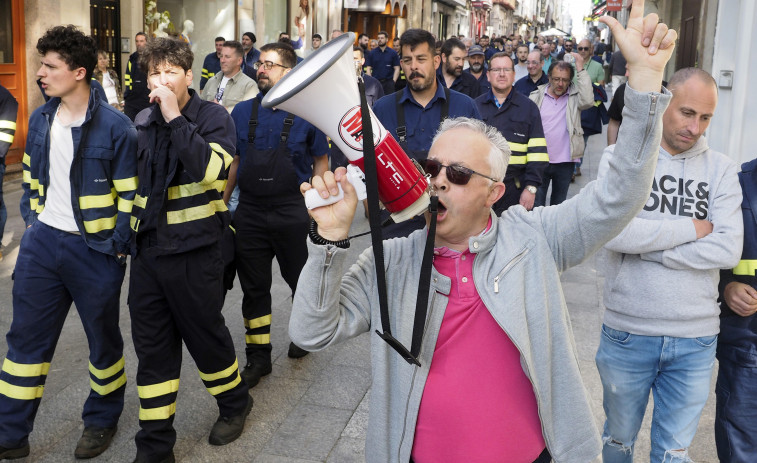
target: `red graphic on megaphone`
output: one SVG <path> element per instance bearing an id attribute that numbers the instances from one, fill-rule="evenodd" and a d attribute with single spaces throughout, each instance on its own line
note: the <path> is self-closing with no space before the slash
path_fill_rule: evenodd
<path id="1" fill-rule="evenodd" d="M 310 122 L 331 138 L 352 164 L 363 170 L 363 145 L 364 141 L 359 93 L 352 55 L 352 47 L 355 37 L 354 33 L 347 33 L 331 41 L 317 50 L 283 77 L 265 96 L 261 104 L 266 107 L 274 107 L 297 115 Z M 370 111 L 376 153 L 379 199 L 392 214 L 395 223 L 407 220 L 425 211 L 428 207 L 427 180 L 418 170 L 401 147 Z"/>

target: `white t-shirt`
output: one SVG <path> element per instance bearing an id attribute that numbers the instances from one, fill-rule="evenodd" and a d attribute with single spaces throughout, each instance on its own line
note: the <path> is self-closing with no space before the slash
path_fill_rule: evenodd
<path id="1" fill-rule="evenodd" d="M 107 71 L 106 73 L 103 73 L 103 80 L 102 85 L 108 100 L 108 104 L 119 104 L 115 83 Z"/>
<path id="2" fill-rule="evenodd" d="M 72 127 L 80 127 L 84 120 L 84 117 L 67 125 L 61 124 L 57 115 L 53 121 L 50 137 L 49 170 L 49 184 L 45 193 L 46 197 L 43 211 L 39 214 L 39 220 L 51 227 L 68 232 L 79 232 L 76 222 L 74 218 L 71 195 L 70 172 L 74 154 Z"/>

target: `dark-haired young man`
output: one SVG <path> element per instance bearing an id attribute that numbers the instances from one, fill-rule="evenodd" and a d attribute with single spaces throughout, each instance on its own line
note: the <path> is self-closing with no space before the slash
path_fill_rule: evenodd
<path id="1" fill-rule="evenodd" d="M 203 63 L 202 74 L 200 82 L 200 90 L 203 90 L 208 80 L 221 71 L 221 64 L 220 60 L 222 53 L 222 49 L 223 45 L 226 41 L 224 37 L 219 36 L 215 38 L 215 51 L 206 56 Z"/>
<path id="2" fill-rule="evenodd" d="M 395 84 L 399 77 L 400 67 L 399 56 L 398 52 L 393 49 L 388 47 L 388 33 L 385 31 L 380 31 L 377 36 L 378 43 L 378 47 L 365 53 L 367 73 L 381 82 L 385 96 L 394 93 Z"/>
<path id="3" fill-rule="evenodd" d="M 467 55 L 467 49 L 465 44 L 459 39 L 448 39 L 443 44 L 441 50 L 441 65 L 437 71 L 437 75 L 439 82 L 446 87 L 475 99 L 481 94 L 481 86 L 475 77 L 468 73 L 464 73 L 463 70 Z"/>
<path id="4" fill-rule="evenodd" d="M 124 78 L 124 112 L 133 122 L 139 112 L 150 104 L 148 96 L 149 92 L 147 88 L 146 75 L 145 71 L 139 68 L 138 61 L 140 52 L 147 43 L 147 37 L 144 32 L 138 32 L 135 36 L 135 43 L 137 50 L 130 55 Z"/>
<path id="5" fill-rule="evenodd" d="M 119 327 L 119 302 L 130 238 L 129 217 L 137 185 L 136 134 L 128 118 L 112 107 L 89 85 L 98 58 L 95 41 L 72 26 L 58 26 L 47 31 L 36 45 L 42 61 L 37 75 L 45 92 L 52 98 L 33 113 L 30 119 L 23 165 L 23 194 L 20 207 L 27 229 L 22 240 L 16 264 L 13 291 L 13 319 L 7 336 L 8 350 L 0 375 L 0 459 L 20 458 L 29 454 L 28 436 L 32 430 L 57 342 L 72 301 L 76 304 L 89 344 L 90 391 L 82 412 L 84 430 L 75 450 L 76 458 L 91 458 L 105 451 L 112 440 L 123 406 L 126 377 L 124 370 L 123 343 Z"/>
<path id="6" fill-rule="evenodd" d="M 440 64 L 440 58 L 435 51 L 436 41 L 430 32 L 420 29 L 409 29 L 400 37 L 400 45 L 402 53 L 401 65 L 407 78 L 407 85 L 403 90 L 392 95 L 387 95 L 377 101 L 373 109 L 375 114 L 387 130 L 389 130 L 410 157 L 420 160 L 426 158 L 433 138 L 442 120 L 448 117 L 469 117 L 480 119 L 480 115 L 472 99 L 454 90 L 448 89 L 439 83 L 436 71 Z M 390 226 L 384 228 L 384 237 L 406 236 L 414 230 L 422 228 L 426 223 L 421 217 Z"/>
<path id="7" fill-rule="evenodd" d="M 156 104 L 137 115 L 139 187 L 131 220 L 133 231 L 129 302 L 134 347 L 139 358 L 137 381 L 140 404 L 139 421 L 141 429 L 136 436 L 137 462 L 172 462 L 176 434 L 173 425 L 181 366 L 182 340 L 194 359 L 205 387 L 216 399 L 220 415 L 210 432 L 209 444 L 226 445 L 240 436 L 253 403 L 246 384 L 241 379 L 233 343 L 221 312 L 223 301 L 223 262 L 220 242 L 231 217 L 222 198 L 234 144 L 234 125 L 226 110 L 220 105 L 204 101 L 191 88 L 193 55 L 187 43 L 165 38 L 157 38 L 148 43 L 140 58 L 140 65 L 147 70 L 151 101 Z"/>
<path id="8" fill-rule="evenodd" d="M 231 113 L 236 129 L 236 153 L 227 190 L 229 196 L 236 182 L 240 188 L 239 201 L 234 217 L 237 271 L 243 293 L 242 310 L 246 331 L 246 365 L 241 375 L 251 388 L 272 371 L 270 332 L 272 317 L 271 285 L 272 281 L 272 259 L 276 257 L 283 277 L 294 293 L 301 270 L 307 258 L 306 240 L 309 224 L 307 211 L 298 186 L 315 175 L 320 175 L 328 169 L 328 143 L 325 135 L 305 120 L 282 111 L 263 107 L 260 103 L 264 95 L 286 74 L 295 66 L 297 57 L 291 46 L 280 41 L 263 46 L 257 67 L 259 93 L 255 98 L 239 103 Z M 287 354 L 292 358 L 298 358 L 308 354 L 292 343 Z"/>

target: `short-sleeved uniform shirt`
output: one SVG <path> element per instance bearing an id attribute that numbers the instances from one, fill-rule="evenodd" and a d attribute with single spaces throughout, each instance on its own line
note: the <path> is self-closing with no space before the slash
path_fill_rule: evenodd
<path id="1" fill-rule="evenodd" d="M 394 66 L 400 66 L 399 57 L 396 51 L 388 47 L 387 47 L 382 51 L 380 47 L 377 47 L 367 54 L 366 65 L 372 67 L 372 76 L 378 80 L 393 79 Z"/>

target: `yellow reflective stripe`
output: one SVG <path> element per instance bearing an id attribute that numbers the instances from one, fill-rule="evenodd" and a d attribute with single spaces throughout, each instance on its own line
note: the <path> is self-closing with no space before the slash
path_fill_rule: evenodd
<path id="1" fill-rule="evenodd" d="M 222 193 L 225 189 L 226 180 L 217 180 L 209 184 L 204 184 L 194 183 L 175 186 L 168 189 L 168 199 L 173 200 L 185 197 L 189 197 L 204 193 L 209 190 L 214 189 Z"/>
<path id="2" fill-rule="evenodd" d="M 547 153 L 541 153 L 529 152 L 526 157 L 527 158 L 527 162 L 547 162 L 549 161 L 549 157 Z"/>
<path id="3" fill-rule="evenodd" d="M 30 166 L 30 157 L 25 151 L 24 154 L 22 158 L 22 163 L 28 166 Z"/>
<path id="4" fill-rule="evenodd" d="M 253 329 L 265 326 L 271 325 L 272 317 L 273 315 L 269 314 L 264 316 L 253 319 L 245 319 L 245 326 L 249 329 Z"/>
<path id="5" fill-rule="evenodd" d="M 546 139 L 544 138 L 532 138 L 528 140 L 528 146 L 529 148 L 534 147 L 546 147 Z"/>
<path id="6" fill-rule="evenodd" d="M 526 156 L 522 155 L 514 155 L 510 157 L 509 165 L 520 165 L 522 164 L 525 165 L 527 161 L 527 160 Z"/>
<path id="7" fill-rule="evenodd" d="M 237 373 L 235 380 L 229 383 L 213 387 L 207 389 L 210 394 L 214 396 L 221 393 L 231 389 L 237 386 L 241 381 L 241 377 Z"/>
<path id="8" fill-rule="evenodd" d="M 34 400 L 42 397 L 44 389 L 43 385 L 27 387 L 17 386 L 8 383 L 0 379 L 0 394 L 1 394 L 13 399 L 24 400 Z"/>
<path id="9" fill-rule="evenodd" d="M 140 407 L 139 416 L 139 420 L 145 421 L 154 420 L 158 420 L 167 419 L 171 417 L 175 413 L 176 409 L 176 403 L 174 402 L 171 404 L 163 407 L 151 408 L 147 409 Z"/>
<path id="10" fill-rule="evenodd" d="M 31 172 L 30 171 L 25 169 L 22 174 L 22 178 L 23 182 L 29 184 L 31 189 L 36 189 L 38 188 L 32 186 L 31 182 L 32 182 Z"/>
<path id="11" fill-rule="evenodd" d="M 227 368 L 221 371 L 214 373 L 205 373 L 198 370 L 201 380 L 209 382 L 214 381 L 220 379 L 229 377 L 233 372 L 238 371 L 238 362 L 236 358 L 233 364 Z"/>
<path id="12" fill-rule="evenodd" d="M 205 173 L 204 177 L 200 183 L 209 184 L 217 180 L 223 167 L 224 161 L 218 156 L 212 155 L 208 163 Z"/>
<path id="13" fill-rule="evenodd" d="M 734 275 L 743 275 L 754 276 L 757 269 L 757 260 L 741 260 L 737 266 L 733 270 Z"/>
<path id="14" fill-rule="evenodd" d="M 131 216 L 130 219 L 130 228 L 135 231 L 138 231 L 137 224 L 138 221 L 136 217 L 135 216 Z"/>
<path id="15" fill-rule="evenodd" d="M 17 125 L 15 121 L 5 120 L 0 120 L 0 129 L 5 129 L 16 130 Z"/>
<path id="16" fill-rule="evenodd" d="M 84 226 L 86 232 L 91 234 L 96 233 L 103 230 L 115 228 L 117 215 L 113 215 L 115 216 L 92 220 L 83 222 Z"/>
<path id="17" fill-rule="evenodd" d="M 270 334 L 260 334 L 256 335 L 245 335 L 245 339 L 247 344 L 270 344 Z"/>
<path id="18" fill-rule="evenodd" d="M 134 199 L 134 205 L 144 209 L 146 205 L 147 199 L 147 197 L 144 197 L 138 194 L 137 194 Z"/>
<path id="19" fill-rule="evenodd" d="M 95 195 L 83 196 L 79 197 L 79 203 L 80 209 L 87 209 L 107 207 L 113 206 L 115 204 L 114 201 L 115 192 L 114 191 L 109 194 L 101 195 Z"/>
<path id="20" fill-rule="evenodd" d="M 125 359 L 122 355 L 121 359 L 109 367 L 105 369 L 97 369 L 93 364 L 89 363 L 89 369 L 90 373 L 99 379 L 105 379 L 111 377 L 123 369 L 125 364 Z"/>
<path id="21" fill-rule="evenodd" d="M 167 224 L 177 224 L 205 218 L 213 216 L 216 212 L 228 210 L 223 200 L 216 200 L 204 205 L 189 208 L 177 211 L 167 211 Z"/>
<path id="22" fill-rule="evenodd" d="M 127 200 L 119 197 L 118 202 L 118 210 L 125 213 L 130 214 L 132 210 L 133 206 L 133 200 Z"/>
<path id="23" fill-rule="evenodd" d="M 13 134 L 9 134 L 2 132 L 0 132 L 0 141 L 9 143 L 13 143 L 14 137 L 14 135 Z"/>
<path id="24" fill-rule="evenodd" d="M 234 158 L 226 152 L 222 147 L 222 146 L 216 143 L 208 143 L 212 150 L 222 155 L 225 169 L 229 168 L 230 165 Z"/>
<path id="25" fill-rule="evenodd" d="M 178 391 L 180 381 L 178 378 L 159 383 L 150 385 L 138 386 L 138 395 L 140 399 L 147 399 L 161 396 L 176 392 Z"/>
<path id="26" fill-rule="evenodd" d="M 16 377 L 34 377 L 48 374 L 50 367 L 50 363 L 46 362 L 35 364 L 22 364 L 16 363 L 6 358 L 3 363 L 2 370 Z"/>
<path id="27" fill-rule="evenodd" d="M 597 107 L 601 104 L 603 104 L 603 102 L 601 101 L 595 101 L 594 104 L 595 107 Z"/>
<path id="28" fill-rule="evenodd" d="M 121 179 L 114 179 L 113 182 L 115 189 L 120 192 L 136 190 L 138 184 L 138 180 L 136 176 L 131 178 Z"/>
<path id="29" fill-rule="evenodd" d="M 512 142 L 508 142 L 509 145 L 512 152 L 513 151 L 526 152 L 527 150 L 527 145 L 525 144 L 516 143 Z"/>
<path id="30" fill-rule="evenodd" d="M 126 384 L 126 375 L 124 372 L 119 378 L 105 385 L 100 385 L 90 378 L 90 386 L 92 390 L 103 396 L 107 395 L 113 392 L 119 388 Z"/>
<path id="31" fill-rule="evenodd" d="M 39 203 L 38 205 L 39 199 L 37 198 L 30 198 L 30 209 L 38 212 L 40 212 L 36 210 L 39 208 Z"/>

